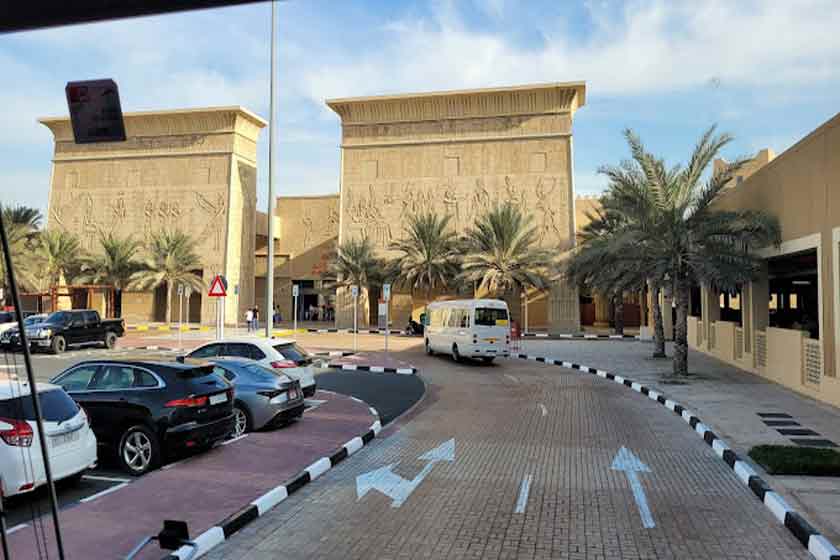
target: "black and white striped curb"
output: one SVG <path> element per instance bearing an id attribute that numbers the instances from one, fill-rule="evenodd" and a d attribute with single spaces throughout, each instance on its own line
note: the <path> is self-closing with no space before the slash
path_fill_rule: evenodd
<path id="1" fill-rule="evenodd" d="M 357 354 L 353 351 L 328 351 L 323 352 L 313 352 L 312 355 L 320 357 L 344 357 L 351 356 Z"/>
<path id="2" fill-rule="evenodd" d="M 269 511 L 306 485 L 320 477 L 329 470 L 361 449 L 378 435 L 382 428 L 379 420 L 377 419 L 363 435 L 355 437 L 336 450 L 332 455 L 318 459 L 284 484 L 276 487 L 254 500 L 237 512 L 229 516 L 194 539 L 199 548 L 193 558 L 198 558 L 226 540 L 244 527 Z M 183 560 L 190 557 L 193 551 L 192 547 L 184 546 L 161 560 Z M 371 407 L 370 412 L 378 418 L 378 413 Z M 350 397 L 359 402 L 363 402 L 358 399 Z"/>
<path id="3" fill-rule="evenodd" d="M 418 372 L 417 368 L 411 367 L 390 367 L 370 365 L 347 364 L 329 363 L 327 367 L 344 371 L 365 371 L 373 373 L 392 373 L 406 375 L 414 375 Z"/>
<path id="4" fill-rule="evenodd" d="M 182 351 L 174 348 L 165 347 L 154 345 L 147 346 L 127 347 L 118 346 L 116 349 L 118 351 L 150 351 L 173 352 L 177 352 Z"/>
<path id="5" fill-rule="evenodd" d="M 641 340 L 641 337 L 637 335 L 619 334 L 563 334 L 556 334 L 537 332 L 539 333 L 522 333 L 520 337 L 527 338 L 540 338 L 556 340 L 571 339 L 585 339 L 587 340 L 604 339 Z"/>
<path id="6" fill-rule="evenodd" d="M 779 494 L 773 491 L 766 482 L 721 439 L 713 432 L 692 412 L 677 402 L 667 398 L 661 393 L 632 380 L 603 370 L 561 360 L 524 354 L 512 354 L 511 357 L 545 363 L 596 375 L 623 385 L 646 396 L 664 406 L 682 418 L 713 450 L 735 473 L 741 482 L 750 488 L 771 512 L 778 521 L 788 528 L 801 544 L 818 560 L 840 560 L 840 551 L 824 537 L 801 515 L 792 509 Z"/>

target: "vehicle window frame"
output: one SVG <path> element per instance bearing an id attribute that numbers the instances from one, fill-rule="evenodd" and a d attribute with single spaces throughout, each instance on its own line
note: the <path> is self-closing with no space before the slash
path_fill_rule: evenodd
<path id="1" fill-rule="evenodd" d="M 162 381 L 159 376 L 148 370 L 147 369 L 135 366 L 131 366 L 134 371 L 134 380 L 132 386 L 132 388 L 140 389 L 144 390 L 157 389 L 162 388 Z M 145 374 L 150 376 L 151 378 L 155 380 L 155 385 L 138 385 L 137 383 L 139 378 L 141 374 Z"/>
<path id="2" fill-rule="evenodd" d="M 214 363 L 214 372 L 212 373 L 219 375 L 225 379 L 229 382 L 233 383 L 240 376 L 232 370 L 218 363 Z M 223 373 L 218 373 L 215 371 L 218 367 Z"/>
<path id="3" fill-rule="evenodd" d="M 100 368 L 107 366 L 119 365 L 148 373 L 157 380 L 158 385 L 156 387 L 134 386 L 134 380 L 131 387 L 124 389 L 94 389 L 90 388 L 90 381 L 87 388 L 72 392 L 83 393 L 107 392 L 118 391 L 164 389 L 167 387 L 166 381 L 157 373 L 148 368 L 133 364 L 123 364 L 103 362 L 78 364 L 54 378 L 50 383 L 61 386 L 60 384 L 61 380 L 75 370 L 82 367 L 93 366 Z M 95 375 L 99 373 L 98 370 Z"/>
<path id="4" fill-rule="evenodd" d="M 219 352 L 219 349 L 224 349 L 224 343 L 214 342 L 201 347 L 194 350 L 188 354 L 189 358 L 201 359 L 205 359 L 222 356 Z M 199 356 L 193 355 L 197 352 L 211 348 L 216 349 L 216 353 L 203 356 Z"/>
<path id="5" fill-rule="evenodd" d="M 84 392 L 89 390 L 91 382 L 98 373 L 101 364 L 96 364 L 87 363 L 83 364 L 78 364 L 63 372 L 49 382 L 58 386 L 68 392 Z M 74 373 L 75 371 L 87 367 L 94 367 L 94 373 L 88 381 L 87 387 L 80 389 L 68 390 L 62 385 L 62 381 L 67 377 Z"/>
<path id="6" fill-rule="evenodd" d="M 113 363 L 111 364 L 104 364 L 100 370 L 91 382 L 89 386 L 93 385 L 90 391 L 107 392 L 112 392 L 128 390 L 133 388 L 135 380 L 133 370 L 134 366 L 125 364 Z M 98 387 L 94 384 L 94 379 L 98 382 L 105 376 L 109 369 L 110 368 L 120 368 L 129 370 L 131 378 L 131 380 L 128 386 L 110 387 L 106 388 Z"/>

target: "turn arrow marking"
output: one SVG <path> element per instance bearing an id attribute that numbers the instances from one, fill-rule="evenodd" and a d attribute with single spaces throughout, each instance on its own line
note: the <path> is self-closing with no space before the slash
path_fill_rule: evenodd
<path id="1" fill-rule="evenodd" d="M 655 524 L 646 499 L 645 493 L 638 475 L 639 472 L 651 472 L 650 468 L 640 460 L 629 450 L 622 446 L 616 455 L 611 466 L 611 470 L 624 471 L 627 477 L 637 505 L 639 509 L 644 528 L 654 528 Z"/>
<path id="2" fill-rule="evenodd" d="M 399 508 L 430 473 L 435 463 L 442 461 L 453 462 L 455 457 L 455 442 L 454 438 L 445 442 L 439 446 L 419 456 L 418 459 L 428 461 L 421 471 L 411 480 L 405 479 L 391 470 L 400 462 L 393 463 L 358 476 L 356 480 L 357 492 L 357 501 L 361 500 L 372 488 L 392 499 L 391 507 Z"/>

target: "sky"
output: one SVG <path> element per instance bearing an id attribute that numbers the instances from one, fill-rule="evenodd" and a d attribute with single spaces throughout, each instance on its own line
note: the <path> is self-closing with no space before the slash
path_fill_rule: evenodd
<path id="1" fill-rule="evenodd" d="M 292 0 L 279 4 L 278 194 L 322 194 L 338 192 L 340 121 L 323 103 L 328 98 L 585 80 L 588 102 L 574 115 L 574 178 L 577 195 L 598 194 L 606 185 L 597 168 L 629 157 L 621 131 L 628 127 L 638 132 L 649 149 L 674 164 L 686 160 L 699 135 L 712 124 L 736 137 L 723 154 L 730 160 L 769 147 L 780 153 L 840 110 L 840 3 L 835 0 L 705 0 L 592 0 Z M 0 36 L 0 72 L 5 78 L 0 101 L 0 202 L 47 208 L 53 136 L 36 118 L 67 114 L 64 87 L 67 81 L 111 77 L 118 82 L 124 111 L 231 105 L 242 105 L 268 119 L 270 7 L 269 3 L 19 33 Z M 259 143 L 259 206 L 265 208 L 267 198 L 268 136 L 265 130 Z"/>

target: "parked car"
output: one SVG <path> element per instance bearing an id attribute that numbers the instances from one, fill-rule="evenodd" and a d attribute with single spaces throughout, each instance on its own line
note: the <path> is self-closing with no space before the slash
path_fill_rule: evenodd
<path id="1" fill-rule="evenodd" d="M 0 348 L 6 350 L 20 348 L 20 337 L 17 323 L 16 322 L 8 329 L 0 332 Z M 27 316 L 24 320 L 24 328 L 28 328 L 37 323 L 42 323 L 46 318 L 48 314 L 35 314 Z"/>
<path id="2" fill-rule="evenodd" d="M 311 397 L 316 390 L 312 355 L 297 344 L 293 339 L 272 338 L 270 339 L 234 339 L 212 342 L 200 346 L 188 354 L 187 358 L 208 359 L 219 357 L 234 357 L 251 359 L 299 381 L 305 397 Z"/>
<path id="3" fill-rule="evenodd" d="M 232 434 L 235 438 L 248 432 L 266 427 L 279 425 L 299 418 L 304 412 L 304 397 L 298 380 L 294 380 L 286 375 L 248 359 L 218 357 L 210 360 L 217 368 L 216 372 L 235 386 L 235 395 L 234 408 L 235 422 Z"/>
<path id="4" fill-rule="evenodd" d="M 95 310 L 73 310 L 69 311 L 59 311 L 49 314 L 42 322 L 34 324 L 27 328 L 26 334 L 33 349 L 46 349 L 55 354 L 59 354 L 72 345 L 100 343 L 109 349 L 114 348 L 118 337 L 122 337 L 125 332 L 124 319 L 101 319 L 99 313 Z"/>
<path id="5" fill-rule="evenodd" d="M 7 497 L 29 492 L 46 483 L 46 477 L 29 384 L 13 375 L 2 375 L 0 379 L 0 481 L 2 485 L 0 495 Z M 59 386 L 38 382 L 37 390 L 42 411 L 53 480 L 79 479 L 86 470 L 95 466 L 97 461 L 97 439 L 89 426 L 86 414 Z"/>
<path id="6" fill-rule="evenodd" d="M 234 426 L 233 402 L 234 390 L 230 383 L 215 373 L 213 364 L 123 360 L 83 361 L 59 374 L 51 382 L 64 388 L 89 414 L 91 425 L 101 445 L 115 451 L 124 470 L 137 477 L 157 467 L 168 454 L 191 448 L 209 448 L 230 434 Z"/>
<path id="7" fill-rule="evenodd" d="M 9 329 L 16 326 L 17 324 L 16 318 L 14 312 L 4 311 L 0 311 L 0 333 L 2 333 Z"/>

